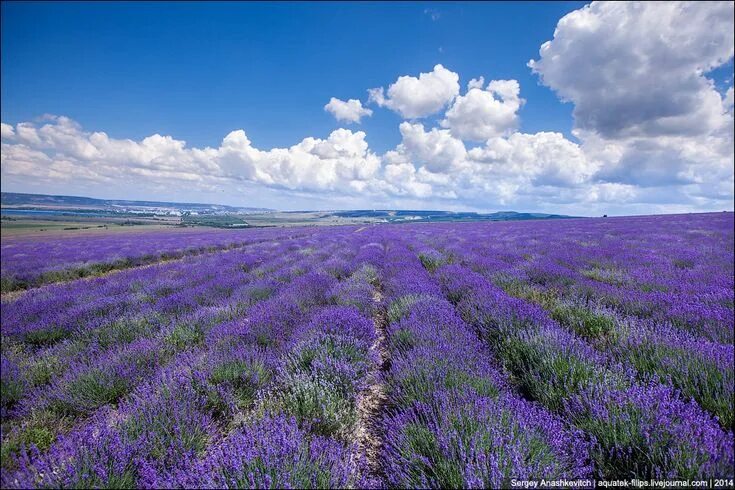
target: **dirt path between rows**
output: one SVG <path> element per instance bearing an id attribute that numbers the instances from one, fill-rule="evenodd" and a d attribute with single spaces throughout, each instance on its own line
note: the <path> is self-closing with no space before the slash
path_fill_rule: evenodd
<path id="1" fill-rule="evenodd" d="M 380 426 L 380 420 L 387 398 L 383 381 L 383 373 L 390 369 L 391 361 L 390 354 L 387 344 L 386 328 L 387 324 L 387 314 L 381 290 L 376 288 L 373 298 L 378 308 L 373 318 L 376 334 L 376 340 L 371 348 L 378 355 L 378 361 L 369 374 L 369 385 L 359 399 L 357 408 L 359 419 L 356 436 L 358 448 L 358 474 L 363 478 L 380 481 L 383 473 L 380 457 L 383 441 L 382 430 Z"/>

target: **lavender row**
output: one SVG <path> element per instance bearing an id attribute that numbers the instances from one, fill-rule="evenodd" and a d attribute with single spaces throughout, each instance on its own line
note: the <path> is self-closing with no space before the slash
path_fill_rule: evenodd
<path id="1" fill-rule="evenodd" d="M 610 357 L 634 370 L 641 381 L 661 380 L 681 391 L 683 397 L 694 399 L 704 408 L 717 417 L 722 426 L 731 430 L 735 427 L 734 399 L 735 395 L 735 374 L 733 368 L 735 361 L 735 345 L 718 343 L 694 335 L 668 323 L 622 315 L 617 311 L 591 303 L 583 303 L 577 300 L 557 298 L 531 288 L 523 287 L 520 292 L 516 284 L 509 287 L 506 282 L 506 291 L 544 306 L 554 320 L 587 340 L 599 351 L 608 353 Z"/>
<path id="2" fill-rule="evenodd" d="M 2 238 L 2 288 L 3 292 L 96 275 L 112 270 L 134 267 L 168 259 L 180 258 L 195 254 L 239 247 L 263 241 L 289 239 L 298 236 L 307 236 L 314 232 L 306 228 L 298 229 L 264 230 L 181 230 L 167 231 L 115 233 L 77 237 L 32 237 L 24 236 Z"/>
<path id="3" fill-rule="evenodd" d="M 217 425 L 225 414 L 231 414 L 240 407 L 247 406 L 259 382 L 267 380 L 268 366 L 267 357 L 258 350 L 278 343 L 284 334 L 284 327 L 295 322 L 302 310 L 320 302 L 330 288 L 324 277 L 307 274 L 290 285 L 286 291 L 255 309 L 246 322 L 230 321 L 212 329 L 207 336 L 212 349 L 186 352 L 151 382 L 138 389 L 130 401 L 122 404 L 112 422 L 109 415 L 98 415 L 96 429 L 86 427 L 53 447 L 46 457 L 37 454 L 34 461 L 14 477 L 14 484 L 31 481 L 39 485 L 50 472 L 43 470 L 45 464 L 53 466 L 54 485 L 73 486 L 81 484 L 124 486 L 134 481 L 140 486 L 157 486 L 172 474 L 183 469 L 208 442 L 217 438 Z M 78 442 L 89 438 L 90 432 L 102 435 L 79 449 Z M 98 460 L 93 471 L 87 466 Z M 120 425 L 113 422 L 118 419 L 124 420 Z M 131 451 L 139 454 L 131 459 Z M 240 368 L 245 371 L 233 376 Z"/>
<path id="4" fill-rule="evenodd" d="M 733 400 L 735 393 L 735 377 L 732 372 L 735 361 L 735 348 L 732 343 L 722 344 L 705 339 L 667 323 L 652 319 L 641 319 L 634 316 L 627 316 L 612 308 L 601 306 L 593 301 L 560 297 L 556 289 L 541 288 L 537 285 L 530 284 L 507 272 L 498 273 L 479 266 L 465 257 L 455 253 L 453 260 L 464 262 L 475 269 L 482 270 L 508 293 L 539 304 L 549 311 L 552 318 L 588 341 L 599 351 L 610 353 L 616 362 L 620 362 L 634 370 L 643 382 L 664 381 L 681 391 L 685 398 L 693 398 L 704 408 L 717 417 L 723 427 L 732 430 L 735 423 Z M 431 249 L 422 249 L 420 256 L 428 267 L 434 268 L 448 261 L 447 252 L 439 253 Z M 454 273 L 463 274 L 461 267 Z M 571 290 L 576 284 L 570 283 Z"/>
<path id="5" fill-rule="evenodd" d="M 613 363 L 607 355 L 597 352 L 581 339 L 563 329 L 539 307 L 509 296 L 476 273 L 458 266 L 446 266 L 437 270 L 447 295 L 456 305 L 463 318 L 475 328 L 518 381 L 524 393 L 556 412 L 565 414 L 573 424 L 586 432 L 593 442 L 593 454 L 597 475 L 604 477 L 702 478 L 733 475 L 733 433 L 723 431 L 717 422 L 693 402 L 685 402 L 666 384 L 636 382 L 634 374 Z"/>
<path id="6" fill-rule="evenodd" d="M 357 399 L 365 386 L 367 372 L 375 361 L 371 348 L 375 333 L 369 315 L 373 308 L 373 297 L 367 292 L 375 278 L 373 270 L 357 258 L 350 264 L 332 260 L 326 267 L 343 281 L 321 290 L 328 291 L 324 301 L 348 306 L 322 306 L 318 303 L 310 319 L 292 330 L 291 339 L 278 342 L 280 354 L 271 386 L 260 391 L 256 408 L 257 416 L 234 431 L 189 468 L 176 474 L 175 479 L 165 482 L 164 486 L 235 488 L 341 488 L 358 482 L 356 448 L 353 435 L 357 421 Z"/>
<path id="7" fill-rule="evenodd" d="M 167 464 L 158 457 L 151 460 L 152 469 L 147 474 L 139 473 L 136 483 L 139 487 L 162 488 L 263 487 L 270 480 L 273 486 L 296 486 L 299 478 L 305 478 L 302 483 L 318 477 L 324 460 L 330 460 L 334 466 L 328 472 L 346 476 L 345 466 L 349 455 L 340 444 L 329 438 L 312 438 L 293 417 L 265 408 L 273 401 L 269 395 L 280 381 L 280 374 L 285 359 L 294 343 L 294 337 L 305 318 L 309 318 L 328 301 L 328 294 L 335 282 L 326 275 L 309 273 L 301 277 L 282 294 L 268 301 L 244 322 L 226 325 L 214 332 L 211 339 L 224 352 L 210 358 L 197 373 L 200 388 L 209 384 L 208 393 L 217 393 L 214 414 L 205 401 L 199 410 L 221 424 L 228 420 L 218 437 L 210 436 L 205 446 L 173 458 Z M 311 446 L 332 450 L 333 461 L 326 455 L 310 451 Z M 301 439 L 289 440 L 282 437 L 290 431 Z M 302 473 L 297 470 L 302 464 L 307 466 Z"/>
<path id="8" fill-rule="evenodd" d="M 735 345 L 713 342 L 661 321 L 627 316 L 614 309 L 578 299 L 563 299 L 556 293 L 557 289 L 544 289 L 519 279 L 517 274 L 488 270 L 457 252 L 438 252 L 425 246 L 419 250 L 419 256 L 427 268 L 434 270 L 449 261 L 462 262 L 476 270 L 480 270 L 511 295 L 539 304 L 547 310 L 552 318 L 589 342 L 599 351 L 610 354 L 612 359 L 633 370 L 643 383 L 663 381 L 682 391 L 683 398 L 696 400 L 701 406 L 717 417 L 723 427 L 732 430 L 735 423 L 733 400 L 735 393 L 735 378 L 733 367 L 735 360 Z M 463 267 L 448 266 L 446 274 L 463 275 L 466 271 Z"/>
<path id="9" fill-rule="evenodd" d="M 128 342 L 138 337 L 150 337 L 166 325 L 204 306 L 211 306 L 235 294 L 243 303 L 267 292 L 270 285 L 261 283 L 261 287 L 254 290 L 244 288 L 256 276 L 242 271 L 263 260 L 269 251 L 255 248 L 250 255 L 232 252 L 177 264 L 169 264 L 148 270 L 131 271 L 115 277 L 95 280 L 92 284 L 75 283 L 36 291 L 14 301 L 4 303 L 2 312 L 3 358 L 11 357 L 21 360 L 21 366 L 29 378 L 23 385 L 45 385 L 68 367 L 68 358 L 95 358 L 118 344 Z M 9 397 L 4 400 L 4 408 L 14 399 Z M 280 251 L 274 249 L 271 254 L 276 257 Z M 173 331 L 171 341 L 180 332 Z"/>
<path id="10" fill-rule="evenodd" d="M 186 303 L 186 299 L 192 300 L 195 295 L 181 294 L 182 290 L 194 289 L 217 280 L 219 271 L 240 268 L 242 274 L 258 267 L 262 254 L 271 252 L 285 256 L 298 248 L 300 244 L 286 241 L 282 245 L 276 242 L 253 246 L 248 249 L 188 258 L 181 261 L 131 270 L 107 277 L 50 286 L 28 292 L 17 299 L 3 300 L 2 317 L 3 333 L 13 336 L 23 335 L 28 344 L 41 346 L 58 341 L 78 328 L 89 330 L 113 318 L 117 318 L 130 309 L 175 310 L 192 306 Z M 208 301 L 208 293 L 200 291 L 200 301 Z M 222 283 L 221 290 L 231 286 L 226 278 Z M 266 268 L 254 273 L 264 276 L 269 273 Z M 217 301 L 216 295 L 210 301 Z"/>
<path id="11" fill-rule="evenodd" d="M 242 309 L 241 301 L 237 300 L 229 308 L 227 304 L 202 308 L 204 315 L 192 315 L 191 318 L 176 316 L 172 321 L 172 326 L 164 328 L 159 335 L 159 345 L 162 340 L 165 347 L 164 358 L 170 358 L 171 350 L 175 351 L 190 345 L 195 345 L 201 343 L 201 333 L 202 325 L 197 317 L 211 317 L 210 313 L 216 312 L 218 317 L 229 316 Z M 285 275 L 265 264 L 260 265 L 252 271 L 256 277 L 268 272 L 272 277 L 287 281 L 294 274 L 302 274 L 305 262 L 293 253 L 281 257 L 290 263 L 295 259 L 302 261 L 300 266 L 291 266 L 284 268 Z M 49 441 L 48 431 L 44 430 L 39 431 L 38 428 L 44 429 L 50 422 L 46 417 L 38 417 L 32 414 L 30 426 L 24 425 L 26 439 L 42 442 L 46 445 Z M 76 388 L 89 388 L 92 381 L 92 388 L 103 388 L 99 386 L 101 380 L 97 376 L 72 376 L 73 384 Z M 267 295 L 272 283 L 263 284 L 262 281 L 257 281 L 261 284 L 254 284 L 248 292 L 249 301 L 262 297 L 263 293 Z M 114 357 L 103 361 L 106 366 L 117 365 L 126 373 L 130 371 L 126 365 L 115 361 Z M 101 394 L 112 395 L 117 395 L 118 387 L 110 385 L 104 387 Z M 55 407 L 65 410 L 75 404 L 65 403 L 60 406 Z M 6 451 L 13 444 L 5 444 L 9 441 L 4 437 L 3 451 Z M 88 374 L 100 373 L 98 369 L 91 369 Z M 326 254 L 324 257 L 312 257 L 317 261 L 326 258 Z M 104 397 L 98 397 L 97 403 L 105 401 Z M 85 360 L 84 364 L 94 364 L 93 357 L 91 363 Z M 303 247 L 299 250 L 309 250 L 309 247 Z M 235 269 L 239 270 L 240 264 L 236 264 Z M 12 458 L 4 458 L 5 463 Z M 61 386 L 66 386 L 62 379 Z M 252 265 L 245 261 L 244 265 Z M 311 245 L 306 242 L 301 245 Z M 207 319 L 211 324 L 212 318 Z M 75 381 L 82 381 L 82 385 Z M 46 413 L 40 410 L 41 415 Z"/>
<path id="12" fill-rule="evenodd" d="M 703 215 L 659 216 L 610 219 L 456 225 L 452 224 L 428 225 L 411 233 L 415 241 L 446 252 L 448 256 L 460 255 L 480 270 L 492 274 L 508 275 L 522 282 L 530 282 L 551 292 L 587 301 L 591 300 L 626 315 L 667 323 L 718 342 L 732 343 L 733 305 L 733 213 Z"/>
<path id="13" fill-rule="evenodd" d="M 241 280 L 243 284 L 229 300 L 216 306 L 203 306 L 190 313 L 180 313 L 169 318 L 169 324 L 159 324 L 159 329 L 152 338 L 143 338 L 132 343 L 106 352 L 97 345 L 77 362 L 59 358 L 59 365 L 67 367 L 66 372 L 48 386 L 40 387 L 30 393 L 31 397 L 21 404 L 21 414 L 26 416 L 20 433 L 10 434 L 11 439 L 3 438 L 4 454 L 12 447 L 12 437 L 45 446 L 51 442 L 54 428 L 71 424 L 81 416 L 92 413 L 99 407 L 117 400 L 127 393 L 159 366 L 164 365 L 179 351 L 196 347 L 203 343 L 205 330 L 213 324 L 242 314 L 250 303 L 265 298 L 264 294 L 278 287 L 279 282 L 269 282 L 264 290 L 262 282 L 249 286 L 246 274 Z M 284 262 L 282 269 L 288 274 L 282 278 L 286 281 L 290 279 L 289 270 L 293 269 L 289 262 Z M 195 288 L 190 294 L 200 293 Z M 139 332 L 127 332 L 131 336 Z M 5 464 L 12 458 L 4 458 Z M 234 270 L 243 273 L 237 266 Z M 22 410 L 25 405 L 29 410 Z M 266 261 L 261 267 L 268 265 Z"/>
<path id="14" fill-rule="evenodd" d="M 382 456 L 386 482 L 390 487 L 449 488 L 507 488 L 513 478 L 577 479 L 591 476 L 589 448 L 580 431 L 567 428 L 562 421 L 539 406 L 526 402 L 513 394 L 506 380 L 493 365 L 487 351 L 455 312 L 451 304 L 441 298 L 441 291 L 427 275 L 414 255 L 397 242 L 393 242 L 386 253 L 385 284 L 389 306 L 389 342 L 392 357 L 391 368 L 386 377 L 389 408 L 383 420 L 384 447 Z"/>
<path id="15" fill-rule="evenodd" d="M 279 360 L 271 363 L 271 383 L 259 387 L 253 415 L 241 426 L 236 427 L 225 439 L 209 448 L 205 455 L 154 480 L 147 481 L 143 486 L 200 488 L 205 487 L 230 488 L 255 487 L 344 487 L 354 476 L 349 435 L 355 420 L 355 398 L 368 362 L 368 348 L 373 325 L 354 307 L 324 306 L 323 304 L 356 299 L 342 293 L 345 289 L 324 275 L 307 276 L 295 291 L 299 291 L 291 304 L 282 304 L 270 311 L 277 321 L 267 324 L 250 320 L 249 334 Z M 311 319 L 299 325 L 298 316 L 288 315 L 295 305 L 303 316 Z M 359 282 L 365 271 L 358 270 L 343 282 Z"/>
<path id="16" fill-rule="evenodd" d="M 697 245 L 687 253 L 692 260 L 687 269 L 671 262 L 671 257 L 683 257 L 684 252 L 674 250 L 652 256 L 649 251 L 661 248 L 660 234 L 664 232 L 656 229 L 632 238 L 631 231 L 609 226 L 605 238 L 599 236 L 589 222 L 582 222 L 585 226 L 558 226 L 562 240 L 556 243 L 536 243 L 520 249 L 525 255 L 536 250 L 544 254 L 529 261 L 512 259 L 496 250 L 481 256 L 471 250 L 492 249 L 497 243 L 475 244 L 472 249 L 454 244 L 445 237 L 422 237 L 423 244 L 432 242 L 443 251 L 438 253 L 429 247 L 419 253 L 428 267 L 434 268 L 449 261 L 460 262 L 483 273 L 510 294 L 540 304 L 560 323 L 586 339 L 600 351 L 611 353 L 616 360 L 634 368 L 643 382 L 659 379 L 682 391 L 684 398 L 694 398 L 700 405 L 718 418 L 723 427 L 733 429 L 735 421 L 733 406 L 735 349 L 728 339 L 732 334 L 731 321 L 719 314 L 720 320 L 713 322 L 712 310 L 706 303 L 712 295 L 701 290 L 720 291 L 720 300 L 732 294 L 732 284 L 728 288 L 725 281 L 733 281 L 724 272 L 733 267 L 722 252 L 728 248 L 726 238 L 730 230 L 717 229 L 728 220 L 699 217 L 664 217 L 665 233 L 671 236 L 671 227 L 684 228 L 676 231 L 685 236 L 705 230 L 686 228 L 694 224 L 703 227 L 715 241 L 695 244 L 690 240 L 679 240 L 688 246 Z M 698 303 L 698 321 L 683 325 L 671 310 L 662 307 L 653 315 L 636 315 L 627 309 L 608 304 L 599 289 L 624 288 L 629 305 L 636 300 L 635 283 L 611 285 L 613 276 L 605 276 L 599 264 L 616 264 L 616 272 L 635 276 L 650 285 L 669 274 L 676 278 L 676 288 Z M 593 243 L 610 240 L 612 230 L 625 236 L 620 248 L 610 247 L 598 248 L 588 246 Z M 581 247 L 576 234 L 586 229 L 585 247 Z M 598 264 L 592 274 L 588 264 Z M 696 325 L 710 325 L 704 331 Z M 645 267 L 641 266 L 641 257 L 645 257 Z M 732 300 L 728 309 L 732 313 Z"/>

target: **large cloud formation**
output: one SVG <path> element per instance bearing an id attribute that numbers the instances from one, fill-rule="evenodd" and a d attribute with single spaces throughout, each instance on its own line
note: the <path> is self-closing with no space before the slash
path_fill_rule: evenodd
<path id="1" fill-rule="evenodd" d="M 154 135 L 139 141 L 111 139 L 105 132 L 87 133 L 75 122 L 66 117 L 46 116 L 45 124 L 38 128 L 29 123 L 21 123 L 14 127 L 3 124 L 2 163 L 4 175 L 27 175 L 39 180 L 82 179 L 94 182 L 111 182 L 118 179 L 134 179 L 142 177 L 159 181 L 187 181 L 205 186 L 232 180 L 244 180 L 285 189 L 321 191 L 360 189 L 362 181 L 372 178 L 380 168 L 380 158 L 369 151 L 364 132 L 339 129 L 332 132 L 327 139 L 306 138 L 290 148 L 276 148 L 265 151 L 254 148 L 243 130 L 233 131 L 226 136 L 218 148 L 187 148 L 185 142 L 166 136 Z"/>
<path id="2" fill-rule="evenodd" d="M 596 2 L 584 8 L 570 13 L 559 21 L 552 40 L 541 45 L 539 60 L 528 62 L 532 70 L 540 75 L 542 81 L 566 100 L 574 103 L 574 114 L 577 127 L 598 133 L 607 138 L 638 136 L 683 135 L 695 136 L 712 132 L 724 123 L 721 98 L 704 74 L 728 61 L 733 55 L 733 2 L 611 2 Z"/>
<path id="3" fill-rule="evenodd" d="M 102 132 L 89 132 L 64 116 L 47 116 L 35 123 L 2 124 L 2 181 L 43 183 L 61 190 L 65 184 L 141 186 L 151 190 L 180 185 L 194 192 L 216 189 L 270 189 L 285 203 L 284 195 L 320 200 L 321 206 L 418 207 L 489 210 L 514 208 L 583 214 L 671 212 L 733 208 L 733 87 L 720 94 L 706 72 L 733 60 L 733 3 L 611 3 L 593 3 L 560 19 L 552 39 L 541 46 L 539 59 L 528 62 L 532 71 L 563 100 L 574 104 L 575 142 L 556 132 L 526 133 L 519 131 L 519 113 L 525 102 L 517 80 L 473 78 L 460 93 L 459 74 L 437 64 L 431 72 L 401 76 L 387 88 L 370 89 L 370 101 L 407 119 L 399 124 L 401 143 L 380 156 L 369 148 L 366 132 L 336 129 L 325 139 L 308 137 L 288 148 L 258 149 L 243 130 L 231 131 L 216 148 L 193 148 L 169 136 L 154 135 L 138 141 L 112 138 Z M 324 107 L 339 121 L 354 123 L 373 113 L 357 99 L 333 99 Z M 436 114 L 436 123 L 423 119 Z"/>
<path id="4" fill-rule="evenodd" d="M 565 16 L 559 21 L 552 40 L 541 45 L 540 59 L 528 62 L 531 69 L 564 100 L 574 103 L 575 135 L 582 140 L 587 156 L 605 161 L 597 176 L 601 181 L 622 183 L 645 187 L 682 185 L 701 195 L 705 186 L 716 187 L 724 180 L 732 187 L 733 139 L 732 86 L 723 97 L 706 76 L 707 72 L 728 62 L 733 56 L 733 24 L 734 4 L 730 2 L 616 2 L 610 3 L 596 2 Z"/>

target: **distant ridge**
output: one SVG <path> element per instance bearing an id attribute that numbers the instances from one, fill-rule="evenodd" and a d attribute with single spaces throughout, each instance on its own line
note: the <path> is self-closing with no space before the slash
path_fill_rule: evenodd
<path id="1" fill-rule="evenodd" d="M 4 206 L 23 207 L 27 206 L 58 207 L 68 207 L 72 206 L 93 209 L 113 210 L 121 208 L 150 208 L 173 209 L 181 211 L 215 211 L 236 213 L 240 212 L 269 211 L 274 211 L 268 208 L 248 207 L 240 207 L 216 204 L 198 203 L 188 203 L 157 201 L 117 200 L 100 199 L 76 196 L 52 195 L 2 192 L 0 202 Z"/>
<path id="2" fill-rule="evenodd" d="M 407 220 L 418 221 L 499 221 L 523 220 L 538 219 L 561 219 L 574 218 L 574 216 L 542 213 L 532 213 L 509 211 L 503 211 L 491 213 L 436 211 L 387 210 L 355 210 L 353 211 L 336 211 L 332 214 L 336 216 L 350 218 L 383 218 L 390 222 L 409 221 Z"/>
<path id="3" fill-rule="evenodd" d="M 17 214 L 24 211 L 40 213 L 58 213 L 84 215 L 102 212 L 106 216 L 118 216 L 126 214 L 171 215 L 181 216 L 196 215 L 249 215 L 253 217 L 260 214 L 272 216 L 277 220 L 282 216 L 298 215 L 307 220 L 330 220 L 338 219 L 343 224 L 347 222 L 371 222 L 378 223 L 485 221 L 509 221 L 575 218 L 570 216 L 556 214 L 503 211 L 491 213 L 442 211 L 438 210 L 381 210 L 279 211 L 267 208 L 229 206 L 218 204 L 169 202 L 161 201 L 113 200 L 73 196 L 2 192 L 0 202 L 5 212 Z"/>

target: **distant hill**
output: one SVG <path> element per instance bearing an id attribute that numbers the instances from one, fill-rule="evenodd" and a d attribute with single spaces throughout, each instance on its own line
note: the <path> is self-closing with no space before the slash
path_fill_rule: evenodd
<path id="1" fill-rule="evenodd" d="M 83 197 L 2 192 L 1 206 L 3 215 L 27 215 L 47 217 L 53 215 L 112 218 L 169 216 L 181 220 L 182 224 L 190 225 L 228 227 L 253 226 L 274 226 L 324 224 L 427 222 L 491 221 L 507 221 L 572 218 L 565 215 L 508 211 L 490 213 L 412 210 L 342 210 L 320 211 L 276 211 L 268 208 L 240 207 L 216 204 L 123 200 L 108 200 Z"/>
<path id="2" fill-rule="evenodd" d="M 28 209 L 35 208 L 43 208 L 66 209 L 71 208 L 117 212 L 169 210 L 181 213 L 192 212 L 207 214 L 242 213 L 273 211 L 267 208 L 245 207 L 238 207 L 215 204 L 125 200 L 109 200 L 75 196 L 33 194 L 2 192 L 0 204 L 5 207 L 24 208 Z"/>
<path id="3" fill-rule="evenodd" d="M 542 219 L 556 219 L 573 218 L 573 216 L 541 213 L 529 213 L 510 211 L 504 211 L 492 213 L 439 211 L 404 210 L 356 210 L 352 211 L 337 211 L 333 213 L 336 216 L 346 218 L 381 218 L 386 221 L 391 222 L 414 221 L 502 221 L 519 220 Z"/>

